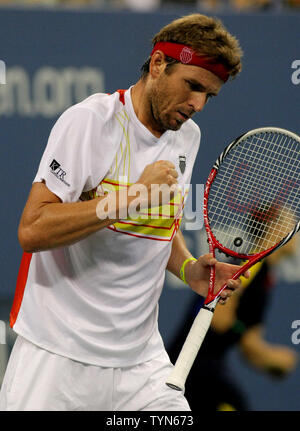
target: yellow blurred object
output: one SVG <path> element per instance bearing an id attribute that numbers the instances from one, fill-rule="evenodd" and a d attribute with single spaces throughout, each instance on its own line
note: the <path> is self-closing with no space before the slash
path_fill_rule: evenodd
<path id="1" fill-rule="evenodd" d="M 249 269 L 250 273 L 250 277 L 248 278 L 246 278 L 243 276 L 240 277 L 242 284 L 242 286 L 240 287 L 244 288 L 248 286 L 259 271 L 262 265 L 262 261 L 261 261 L 259 262 L 258 262 Z M 239 293 L 238 290 L 237 293 Z"/>
<path id="2" fill-rule="evenodd" d="M 231 404 L 227 403 L 221 403 L 218 408 L 217 411 L 237 411 Z"/>

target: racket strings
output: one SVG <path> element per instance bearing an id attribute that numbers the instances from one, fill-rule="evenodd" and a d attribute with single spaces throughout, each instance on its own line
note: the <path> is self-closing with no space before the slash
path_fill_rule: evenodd
<path id="1" fill-rule="evenodd" d="M 259 178 L 259 175 L 258 177 L 257 173 L 256 171 L 254 177 L 256 177 L 256 181 L 259 182 L 260 186 L 262 186 L 262 184 L 265 188 L 265 192 L 267 193 L 270 192 L 270 187 L 268 187 L 268 183 L 265 182 L 263 185 L 263 179 L 265 178 Z M 282 200 L 282 196 L 279 195 L 283 194 L 279 190 L 277 197 L 277 199 Z M 266 156 L 271 153 L 270 148 L 271 150 L 271 146 L 269 146 L 269 151 L 266 151 L 265 156 Z M 267 218 L 270 220 L 263 220 L 271 222 L 270 221 L 272 218 L 270 213 L 270 217 Z M 284 176 L 282 171 L 282 169 L 280 173 L 282 179 Z M 273 161 L 274 163 L 278 161 L 276 157 L 274 158 L 273 156 L 274 160 Z M 269 178 L 267 177 L 269 176 L 265 175 L 266 178 Z M 273 225 L 273 227 L 275 231 L 275 227 Z M 281 164 L 280 166 L 285 166 Z M 268 172 L 265 173 L 268 174 Z M 258 181 L 261 180 L 260 182 Z M 273 152 L 273 149 L 272 150 Z M 266 162 L 266 159 L 265 160 Z M 281 163 L 281 160 L 280 161 Z"/>
<path id="2" fill-rule="evenodd" d="M 253 135 L 242 140 L 230 150 L 219 167 L 218 173 L 210 189 L 208 204 L 208 215 L 211 229 L 218 241 L 225 247 L 242 254 L 253 254 L 269 248 L 281 241 L 293 228 L 299 219 L 299 142 L 289 136 L 278 133 L 263 133 Z"/>
<path id="3" fill-rule="evenodd" d="M 257 183 L 261 181 L 267 188 L 269 180 L 268 174 L 274 176 L 275 172 L 274 171 L 274 165 L 281 166 L 279 174 L 281 175 L 281 179 L 284 180 L 290 181 L 290 167 L 297 168 L 297 153 L 294 151 L 295 154 L 290 154 L 287 156 L 296 158 L 294 164 L 289 160 L 289 170 L 286 162 L 281 158 L 272 156 L 270 162 L 266 157 L 271 154 L 270 150 L 266 152 L 264 159 L 264 168 L 265 169 L 261 170 L 261 165 L 257 166 L 257 154 L 249 147 L 247 155 L 247 164 L 244 163 L 245 167 L 251 165 L 251 169 L 253 169 L 253 180 L 251 183 L 251 176 L 249 179 L 249 185 L 252 185 L 252 189 L 256 185 L 252 182 L 254 181 Z M 241 167 L 242 165 L 240 157 L 232 156 L 231 164 L 227 166 L 227 174 L 230 182 L 232 180 L 229 176 L 229 174 L 237 174 L 236 166 L 239 162 Z M 225 179 L 222 179 L 223 184 Z M 245 189 L 245 193 L 248 191 Z"/>
<path id="4" fill-rule="evenodd" d="M 274 164 L 278 164 L 282 166 L 280 170 L 283 179 L 290 180 L 290 170 L 287 166 L 287 158 L 290 157 L 290 158 L 295 157 L 295 161 L 294 165 L 290 160 L 289 163 L 289 168 L 292 167 L 297 168 L 297 154 L 292 154 L 296 151 L 291 151 L 289 155 L 287 155 L 283 158 L 276 157 L 272 157 L 271 160 L 265 159 L 264 171 L 260 171 L 258 167 L 252 167 L 254 171 L 256 180 L 260 179 L 262 180 L 266 180 L 266 175 L 270 174 L 274 174 Z M 256 156 L 254 152 L 254 156 L 249 150 L 248 157 L 248 161 L 247 165 L 248 165 L 254 162 L 256 165 Z M 228 173 L 234 174 L 235 170 L 233 166 L 228 166 Z M 240 159 L 234 156 L 233 155 L 232 161 L 236 161 L 236 163 L 240 163 Z M 266 151 L 266 157 L 269 155 Z"/>
<path id="5" fill-rule="evenodd" d="M 289 222 L 288 220 L 284 221 L 287 227 L 288 228 L 284 229 L 284 224 L 281 220 L 280 224 L 274 220 L 277 215 L 275 210 L 278 210 L 278 205 L 268 207 L 257 210 L 253 209 L 253 213 L 255 213 L 255 218 L 253 215 L 250 226 L 245 226 L 245 223 L 249 221 L 244 219 L 244 215 L 240 213 L 246 211 L 246 207 L 239 208 L 239 212 L 237 217 L 235 217 L 235 226 L 232 226 L 232 220 L 229 221 L 230 235 L 227 231 L 230 240 L 233 234 L 236 238 L 239 234 L 237 228 L 233 229 L 232 228 L 237 226 L 243 228 L 244 234 L 246 229 L 253 238 L 253 242 L 252 243 L 248 237 L 248 241 L 251 249 L 261 248 L 266 236 L 267 231 L 269 231 L 269 238 L 270 246 L 277 242 L 291 230 L 293 219 Z M 253 234 L 257 230 L 259 231 L 259 235 Z M 250 206 L 248 209 L 249 213 L 251 212 Z"/>
<path id="6" fill-rule="evenodd" d="M 298 159 L 294 157 L 296 153 L 292 154 L 290 150 L 285 159 L 276 157 L 273 157 L 275 148 L 274 144 L 268 147 L 264 157 L 264 170 L 260 170 L 256 167 L 255 169 L 256 162 L 253 154 L 249 154 L 249 160 L 253 165 L 253 178 L 256 184 L 249 182 L 252 188 L 256 186 L 258 188 L 264 187 L 264 191 L 267 196 L 272 193 L 274 186 L 274 179 L 270 182 L 270 178 L 280 176 L 280 180 L 283 184 L 285 183 L 286 187 L 284 185 L 278 190 L 277 201 L 281 201 L 285 199 L 286 188 L 290 186 L 290 194 L 289 199 L 292 200 L 292 198 L 297 199 L 299 191 L 292 186 L 296 183 L 291 180 L 291 169 L 296 171 L 297 165 L 292 161 Z M 279 171 L 274 171 L 274 165 L 279 166 Z M 267 156 L 271 157 L 272 163 L 268 162 Z M 286 163 L 287 157 L 289 158 L 289 163 Z M 246 195 L 241 197 L 247 199 Z M 275 142 L 276 146 L 278 144 L 276 140 Z M 286 149 L 288 148 L 285 141 Z M 247 194 L 247 189 L 244 190 Z"/>

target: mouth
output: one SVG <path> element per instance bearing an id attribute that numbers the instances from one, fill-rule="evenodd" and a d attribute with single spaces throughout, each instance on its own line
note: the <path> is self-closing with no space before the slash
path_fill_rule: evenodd
<path id="1" fill-rule="evenodd" d="M 181 120 L 185 121 L 191 118 L 190 117 L 190 116 L 181 111 L 177 111 Z"/>

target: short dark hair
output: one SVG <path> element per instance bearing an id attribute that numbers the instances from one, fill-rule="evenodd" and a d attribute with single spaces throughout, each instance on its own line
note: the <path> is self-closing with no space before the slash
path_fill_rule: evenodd
<path id="1" fill-rule="evenodd" d="M 191 14 L 175 20 L 163 27 L 152 39 L 152 47 L 159 42 L 171 42 L 184 44 L 191 47 L 194 51 L 200 55 L 205 55 L 222 64 L 227 68 L 230 76 L 234 77 L 240 72 L 242 67 L 241 62 L 242 52 L 238 40 L 227 31 L 220 20 L 200 14 Z M 143 65 L 141 69 L 143 78 L 149 73 L 149 66 L 151 57 L 149 57 Z M 179 62 L 169 57 L 165 57 L 169 66 Z"/>

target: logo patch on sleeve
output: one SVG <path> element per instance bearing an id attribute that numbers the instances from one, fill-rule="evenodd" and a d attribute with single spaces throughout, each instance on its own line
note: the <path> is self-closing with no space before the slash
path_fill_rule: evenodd
<path id="1" fill-rule="evenodd" d="M 53 159 L 49 166 L 50 166 L 51 171 L 50 172 L 56 176 L 56 178 L 63 182 L 66 186 L 70 187 L 70 184 L 65 180 L 66 172 L 61 168 L 61 164 L 54 159 Z"/>

